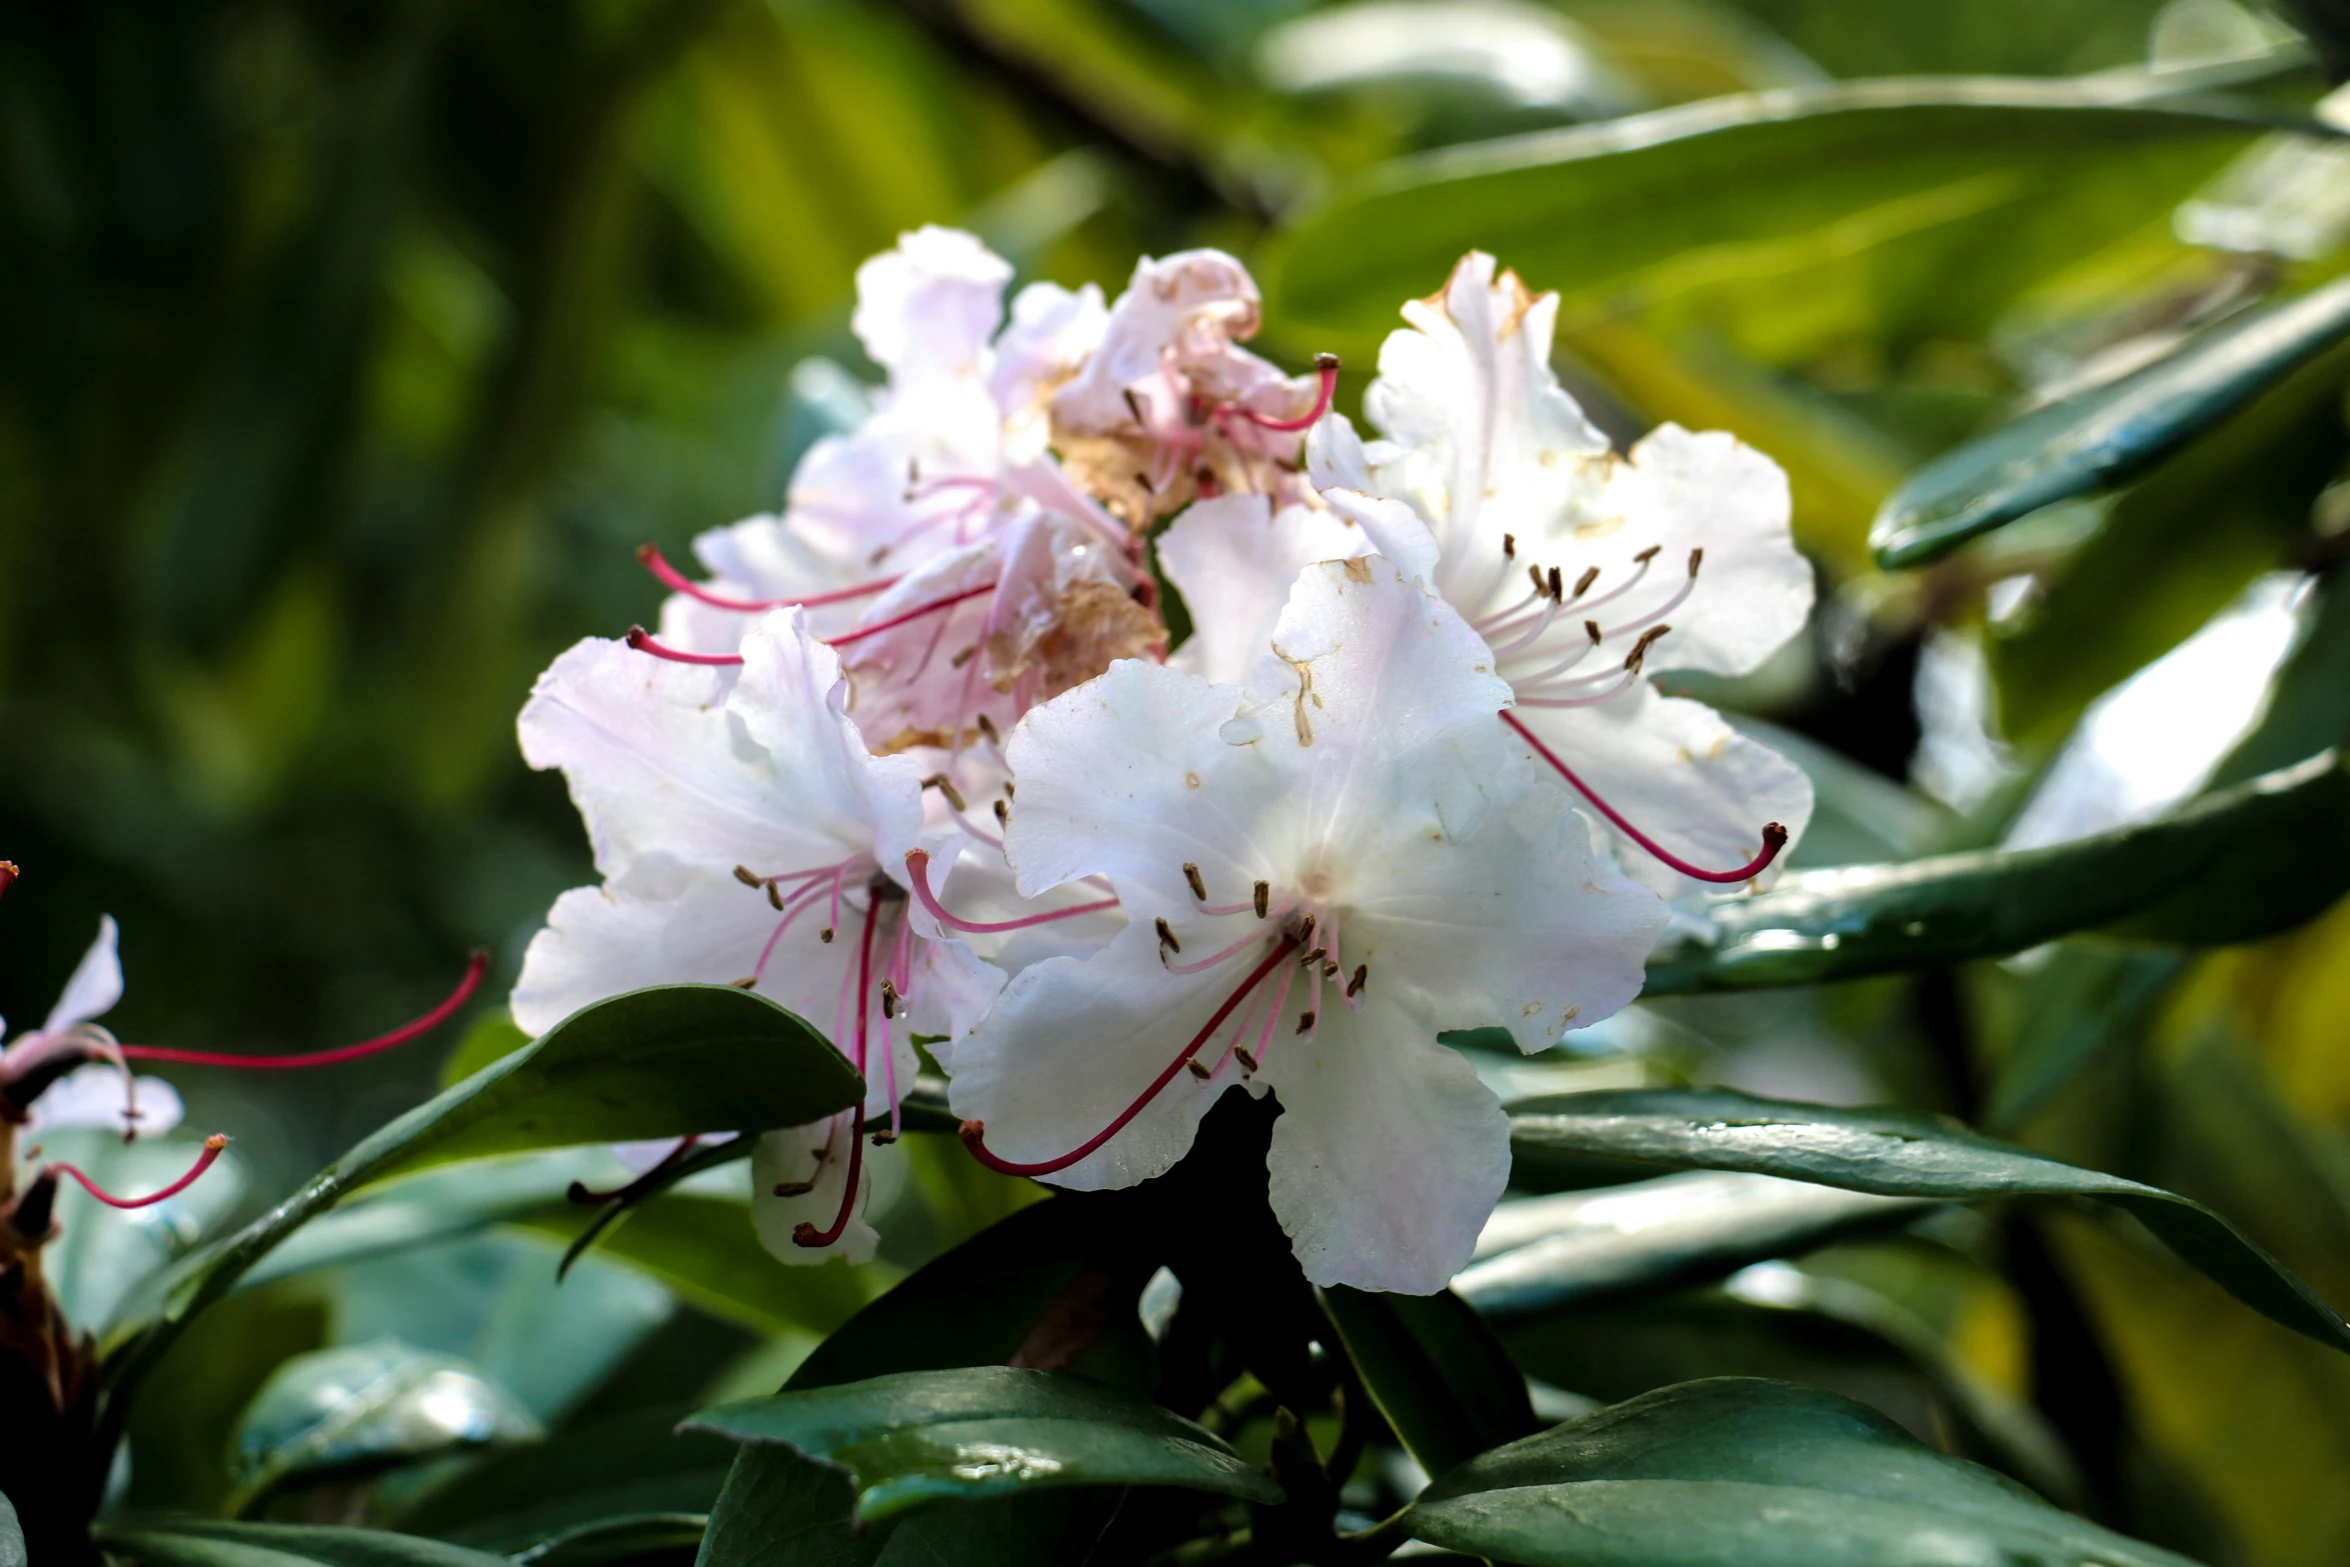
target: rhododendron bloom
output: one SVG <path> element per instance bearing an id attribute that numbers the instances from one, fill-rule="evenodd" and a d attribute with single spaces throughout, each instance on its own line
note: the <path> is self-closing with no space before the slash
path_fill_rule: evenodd
<path id="1" fill-rule="evenodd" d="M 1381 558 L 1315 564 L 1300 575 L 1247 688 L 1133 660 L 1029 713 L 1007 745 L 1018 788 L 1006 842 L 1021 892 L 1034 896 L 1091 875 L 1114 883 L 1131 922 L 1101 953 L 1039 962 L 1013 977 L 987 1018 L 954 1050 L 952 1100 L 972 1147 L 994 1166 L 1084 1188 L 1125 1186 L 1165 1171 L 1189 1148 L 1201 1114 L 1236 1081 L 1281 1100 L 1270 1156 L 1272 1205 L 1312 1280 L 1422 1293 L 1439 1289 L 1464 1262 L 1509 1173 L 1507 1118 L 1468 1060 L 1435 1039 L 1440 1030 L 1501 1026 L 1528 1052 L 1620 1008 L 1640 990 L 1643 958 L 1665 923 L 1660 901 L 1594 860 L 1584 819 L 1494 722 L 1510 696 L 1484 643 L 1452 610 Z"/>
<path id="2" fill-rule="evenodd" d="M 25 1108 L 25 1128 L 42 1132 L 74 1127 L 102 1127 L 133 1135 L 156 1136 L 172 1130 L 181 1121 L 184 1106 L 169 1082 L 152 1076 L 133 1076 L 119 1060 L 88 1060 L 92 1054 L 112 1054 L 118 1049 L 112 1035 L 96 1021 L 120 1002 L 125 987 L 119 958 L 119 930 L 112 916 L 101 916 L 98 934 L 76 967 L 42 1026 L 9 1042 L 0 1061 L 8 1081 L 30 1083 L 55 1072 L 63 1061 L 83 1062 L 42 1085 Z M 54 1057 L 44 1072 L 42 1060 Z"/>
<path id="3" fill-rule="evenodd" d="M 518 1024 L 536 1034 L 587 1003 L 657 982 L 739 983 L 770 996 L 824 1031 L 867 1079 L 866 1102 L 815 1127 L 767 1134 L 755 1160 L 759 1228 L 782 1257 L 802 1261 L 832 1247 L 859 1261 L 873 1250 L 861 1129 L 890 1138 L 917 1066 L 911 1034 L 962 1035 L 1001 984 L 1000 975 L 910 903 L 900 877 L 907 849 L 926 847 L 951 867 L 953 832 L 925 835 L 922 758 L 873 755 L 847 715 L 839 657 L 809 634 L 800 610 L 773 613 L 743 643 L 740 670 L 660 662 L 616 642 L 588 640 L 568 651 L 539 682 L 519 722 L 523 751 L 534 766 L 562 768 L 588 827 L 603 885 L 565 892 L 530 947 L 511 1003 Z"/>
<path id="4" fill-rule="evenodd" d="M 1809 780 L 1775 751 L 1740 735 L 1703 703 L 1660 695 L 1644 677 L 1670 669 L 1745 674 L 1801 629 L 1813 598 L 1812 574 L 1791 543 L 1787 481 L 1776 465 L 1728 435 L 1661 426 L 1619 459 L 1549 369 L 1557 295 L 1535 296 L 1488 256 L 1472 252 L 1438 295 L 1403 307 L 1409 326 L 1387 338 L 1363 407 L 1385 438 L 1363 443 L 1341 415 L 1316 427 L 1309 466 L 1327 504 L 1363 530 L 1366 543 L 1430 584 L 1480 632 L 1516 696 L 1510 724 L 1641 848 L 1624 847 L 1625 869 L 1671 895 L 1700 887 L 1685 871 L 1722 867 L 1706 881 L 1735 880 L 1776 852 L 1764 823 L 1798 834 L 1811 813 Z M 1195 617 L 1226 640 L 1249 635 L 1212 603 Z"/>

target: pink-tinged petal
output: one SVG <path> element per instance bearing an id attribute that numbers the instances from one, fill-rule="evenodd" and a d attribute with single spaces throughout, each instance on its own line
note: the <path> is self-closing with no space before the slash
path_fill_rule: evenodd
<path id="1" fill-rule="evenodd" d="M 1253 390 L 1264 378 L 1256 366 L 1278 378 L 1278 371 L 1233 346 L 1255 334 L 1261 319 L 1261 300 L 1252 279 L 1237 260 L 1217 250 L 1196 250 L 1140 261 L 1126 291 L 1113 304 L 1102 340 L 1080 374 L 1054 397 L 1054 415 L 1070 428 L 1091 432 L 1110 432 L 1134 423 L 1128 393 L 1167 404 L 1163 414 L 1171 419 L 1194 378 L 1208 382 L 1197 389 L 1213 400 Z"/>
<path id="2" fill-rule="evenodd" d="M 96 938 L 82 957 L 43 1026 L 42 1033 L 56 1033 L 101 1016 L 118 1003 L 125 989 L 118 953 L 119 929 L 111 915 L 102 915 Z"/>
<path id="3" fill-rule="evenodd" d="M 961 940 L 922 940 L 913 964 L 911 998 L 911 1033 L 935 1037 L 929 1048 L 935 1059 L 951 1072 L 956 1046 L 983 1020 L 1006 984 L 1006 971 L 977 955 Z M 912 1085 L 912 1072 L 901 1064 L 900 1087 Z"/>
<path id="4" fill-rule="evenodd" d="M 1009 458 L 1016 462 L 1040 459 L 1048 431 L 1048 407 L 1052 396 L 1098 348 L 1108 324 L 1108 313 L 1099 287 L 1089 283 L 1074 292 L 1044 281 L 1023 287 L 1012 303 L 1011 319 L 997 339 L 990 390 L 1006 421 Z"/>
<path id="5" fill-rule="evenodd" d="M 853 1118 L 845 1114 L 823 1121 L 762 1134 L 753 1149 L 751 1217 L 762 1245 L 778 1260 L 791 1265 L 817 1265 L 838 1256 L 855 1265 L 872 1260 L 879 1239 L 871 1219 L 888 1208 L 904 1178 L 903 1150 L 893 1145 L 864 1147 L 859 1162 L 859 1187 L 848 1222 L 835 1242 L 825 1247 L 800 1247 L 793 1238 L 799 1225 L 807 1222 L 820 1232 L 830 1227 L 839 1211 L 848 1173 L 848 1139 L 852 1134 Z M 776 1195 L 778 1185 L 791 1190 L 792 1195 Z M 813 1182 L 804 1193 L 795 1188 Z"/>
<path id="6" fill-rule="evenodd" d="M 815 831 L 836 842 L 877 851 L 911 843 L 922 829 L 921 768 L 912 757 L 874 755 L 847 710 L 849 694 L 837 652 L 809 635 L 800 610 L 772 612 L 743 643 L 741 673 L 727 700 L 727 710 L 753 742 L 768 750 L 775 808 L 790 815 L 799 831 Z"/>
<path id="7" fill-rule="evenodd" d="M 1433 583 L 1440 557 L 1434 536 L 1423 520 L 1406 503 L 1335 486 L 1321 493 L 1324 501 L 1337 516 L 1361 529 L 1371 547 L 1357 553 L 1375 553 L 1393 562 L 1406 578 L 1427 586 Z"/>
<path id="8" fill-rule="evenodd" d="M 161 1078 L 141 1075 L 135 1079 L 136 1118 L 129 1117 L 123 1072 L 110 1064 L 93 1062 L 68 1073 L 49 1086 L 32 1105 L 20 1137 L 72 1128 L 95 1128 L 117 1133 L 130 1131 L 141 1137 L 161 1136 L 179 1125 L 184 1117 L 183 1101 L 174 1086 Z"/>
<path id="9" fill-rule="evenodd" d="M 1212 1016 L 1248 967 L 1187 976 L 1170 974 L 1160 961 L 1157 937 L 1150 925 L 1137 923 L 1091 958 L 1056 957 L 1011 978 L 993 1009 L 955 1049 L 950 1101 L 957 1116 L 983 1121 L 988 1149 L 998 1157 L 1023 1164 L 1055 1159 L 1081 1146 L 1135 1102 Z M 1137 1116 L 1093 1155 L 1048 1177 L 1055 1184 L 1086 1190 L 1124 1187 L 1163 1173 L 1190 1149 L 1200 1117 L 1236 1078 L 1230 1065 L 1211 1083 L 1182 1070 Z M 1222 1033 L 1196 1053 L 1204 1065 L 1214 1065 Z"/>
<path id="10" fill-rule="evenodd" d="M 1614 700 L 1588 708 L 1555 710 L 1519 708 L 1514 715 L 1599 794 L 1663 847 L 1700 867 L 1725 869 L 1748 863 L 1762 847 L 1760 828 L 1775 820 L 1798 842 L 1813 811 L 1810 779 L 1780 752 L 1740 734 L 1704 703 L 1664 696 L 1642 681 Z M 1610 840 L 1626 874 L 1674 900 L 1715 898 L 1725 890 L 1676 873 L 1612 830 L 1596 822 L 1593 830 Z M 1785 863 L 1785 854 L 1757 882 L 1767 887 Z"/>
<path id="11" fill-rule="evenodd" d="M 1265 495 L 1235 494 L 1195 503 L 1175 519 L 1155 541 L 1161 569 L 1180 594 L 1192 619 L 1192 634 L 1168 659 L 1171 665 L 1211 681 L 1241 684 L 1269 652 L 1271 639 L 1298 573 L 1309 564 L 1372 552 L 1373 541 L 1341 511 L 1298 505 L 1276 509 Z"/>
<path id="12" fill-rule="evenodd" d="M 1437 1292 L 1471 1259 L 1477 1236 L 1507 1182 L 1510 1166 L 1508 1118 L 1466 1059 L 1438 1043 L 1403 1009 L 1373 1001 L 1356 1014 L 1338 1008 L 1328 1015 L 1313 1049 L 1277 1043 L 1264 1071 L 1282 1105 L 1269 1156 L 1271 1204 L 1308 1278 L 1316 1283 L 1421 1295 Z"/>
<path id="13" fill-rule="evenodd" d="M 560 895 L 528 948 L 510 1003 L 516 1025 L 535 1037 L 586 1005 L 650 985 L 678 983 L 729 984 L 751 974 L 779 917 L 759 892 L 722 875 L 704 875 L 667 898 L 627 898 L 598 887 L 575 888 Z M 786 934 L 792 948 L 771 961 L 763 991 L 829 1032 L 834 1002 L 854 942 L 820 943 L 816 934 L 826 911 L 818 908 Z"/>
<path id="14" fill-rule="evenodd" d="M 987 369 L 989 342 L 1002 318 L 1002 292 L 1011 280 L 1012 268 L 969 234 L 935 225 L 901 235 L 897 248 L 868 259 L 857 272 L 858 301 L 850 324 L 872 359 L 902 381 L 928 376 L 980 375 Z"/>

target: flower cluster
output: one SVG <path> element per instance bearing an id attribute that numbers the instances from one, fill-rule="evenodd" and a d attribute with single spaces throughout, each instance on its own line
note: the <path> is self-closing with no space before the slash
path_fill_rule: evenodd
<path id="1" fill-rule="evenodd" d="M 519 721 L 526 758 L 564 772 L 592 839 L 601 885 L 565 893 L 531 946 L 511 1004 L 532 1033 L 588 1003 L 654 982 L 733 982 L 766 993 L 823 1030 L 865 1076 L 866 1101 L 823 1123 L 764 1135 L 753 1162 L 755 1222 L 785 1260 L 864 1259 L 921 1050 L 946 1073 L 968 1149 L 990 1167 L 1082 1188 L 1122 1187 L 1168 1170 L 1225 1091 L 1277 1096 L 1270 1197 L 1314 1281 L 1429 1293 L 1463 1264 L 1509 1173 L 1506 1118 L 1446 1030 L 1500 1029 L 1531 1053 L 1633 1000 L 1673 905 L 1764 877 L 1811 809 L 1803 774 L 1698 703 L 1658 693 L 1655 671 L 1747 672 L 1802 626 L 1811 595 L 1779 469 L 1729 436 L 1663 427 L 1618 458 L 1548 367 L 1555 306 L 1476 253 L 1388 339 L 1363 402 L 1373 439 L 1332 410 L 1337 361 L 1293 377 L 1248 350 L 1261 302 L 1239 262 L 1208 250 L 1143 261 L 1119 299 L 1033 283 L 1003 305 L 1011 269 L 969 236 L 931 227 L 860 269 L 854 329 L 888 379 L 863 425 L 808 452 L 783 509 L 703 536 L 697 582 L 647 548 L 646 564 L 674 590 L 655 633 L 579 643 L 542 677 Z M 1162 583 L 1180 593 L 1193 632 L 1170 646 Z"/>

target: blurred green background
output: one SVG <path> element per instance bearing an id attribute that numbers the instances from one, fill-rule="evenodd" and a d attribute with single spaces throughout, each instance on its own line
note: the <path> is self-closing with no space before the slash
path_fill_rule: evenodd
<path id="1" fill-rule="evenodd" d="M 1619 436 L 1664 419 L 1733 429 L 1786 465 L 1824 592 L 1813 636 L 1757 678 L 1706 694 L 1781 728 L 1822 787 L 1807 863 L 1885 859 L 2117 820 L 2200 787 L 2291 639 L 2339 641 L 2343 366 L 2336 356 L 2118 499 L 2059 507 L 1922 573 L 1880 575 L 1862 545 L 1875 506 L 1918 463 L 2041 398 L 2115 374 L 2263 297 L 2340 271 L 2350 227 L 2350 154 L 2304 129 L 2328 79 L 2285 16 L 2223 0 L 1352 0 L 572 0 L 91 3 L 0 12 L 0 847 L 27 875 L 0 909 L 0 1012 L 37 1020 L 105 910 L 124 922 L 123 1038 L 188 1047 L 314 1049 L 387 1028 L 445 992 L 472 944 L 495 953 L 494 998 L 554 893 L 591 875 L 561 783 L 520 765 L 511 723 L 534 675 L 566 643 L 650 618 L 659 596 L 631 553 L 776 505 L 797 454 L 854 409 L 866 366 L 845 329 L 855 264 L 923 221 L 970 226 L 1032 276 L 1118 289 L 1137 254 L 1215 243 L 1258 265 L 1276 357 L 1341 350 L 1351 406 L 1401 299 L 1431 291 L 1471 243 L 1563 295 L 1560 371 Z M 1589 1070 L 1936 1108 L 2222 1206 L 2338 1303 L 2350 1299 L 2350 920 L 2337 912 L 2283 939 L 2202 956 L 2067 945 L 2024 962 L 1811 991 L 1655 1005 L 1614 1032 Z M 2229 1564 L 2334 1564 L 2350 1553 L 2350 1369 L 2105 1234 L 2056 1224 L 1952 1243 L 1983 1267 L 1871 1252 L 1846 1269 L 1911 1310 L 1974 1377 L 2038 1408 L 2075 1448 L 2090 1505 L 2126 1529 Z M 198 1126 L 234 1132 L 253 1194 L 278 1191 L 432 1087 L 443 1048 L 308 1075 L 175 1074 Z M 2117 749 L 2047 804 L 2093 704 L 2228 609 L 2273 642 L 2162 699 L 2179 739 Z M 1922 115 L 1887 132 L 1796 113 L 1867 77 L 2005 76 L 1993 127 Z M 1554 1378 L 1602 1395 L 1713 1369 L 1767 1369 L 1703 1326 Z M 1652 147 L 1655 112 L 1760 91 L 1701 155 Z M 2226 91 L 2225 113 L 2141 112 Z"/>

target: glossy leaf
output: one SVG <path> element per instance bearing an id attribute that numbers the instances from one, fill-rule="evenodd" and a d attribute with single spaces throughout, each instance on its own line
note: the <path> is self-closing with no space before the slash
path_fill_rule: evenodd
<path id="1" fill-rule="evenodd" d="M 98 1530 L 97 1541 L 114 1555 L 136 1560 L 143 1567 L 507 1567 L 506 1559 L 436 1540 L 368 1529 L 225 1522 L 191 1518 Z"/>
<path id="2" fill-rule="evenodd" d="M 743 1441 L 780 1445 L 851 1472 L 858 1518 L 874 1522 L 936 1499 L 989 1497 L 1034 1489 L 1092 1485 L 1158 1485 L 1198 1489 L 1268 1505 L 1281 1499 L 1280 1490 L 1209 1432 L 1163 1409 L 1068 1374 L 999 1367 L 968 1367 L 950 1371 L 914 1372 L 721 1406 L 693 1415 L 686 1425 Z"/>
<path id="3" fill-rule="evenodd" d="M 707 1514 L 719 1494 L 735 1449 L 715 1437 L 675 1430 L 682 1408 L 637 1411 L 555 1430 L 543 1443 L 491 1452 L 403 1500 L 389 1521 L 406 1532 L 429 1534 L 504 1554 L 517 1552 L 615 1516 Z"/>
<path id="4" fill-rule="evenodd" d="M 1707 913 L 1716 930 L 1713 941 L 1687 943 L 1650 963 L 1650 993 L 1767 985 L 1807 984 L 2013 953 L 2066 935 L 2138 917 L 2134 934 L 2212 942 L 2244 940 L 2298 923 L 2350 888 L 2350 773 L 2332 752 L 2198 800 L 2157 821 L 2038 849 L 1972 851 L 1895 864 L 1790 873 L 1768 892 L 1719 904 Z"/>
<path id="5" fill-rule="evenodd" d="M 613 1516 L 578 1526 L 511 1555 L 512 1567 L 596 1567 L 650 1555 L 696 1550 L 703 1538 L 707 1515 L 692 1513 L 650 1513 Z"/>
<path id="6" fill-rule="evenodd" d="M 534 1440 L 544 1433 L 535 1416 L 466 1363 L 388 1339 L 299 1355 L 280 1366 L 247 1409 L 233 1441 L 232 1466 L 239 1490 L 235 1510 L 243 1513 L 281 1487 L 363 1474 L 414 1460 L 476 1447 Z"/>
<path id="7" fill-rule="evenodd" d="M 1381 1414 L 1424 1470 L 1438 1474 L 1485 1450 L 1532 1433 L 1537 1427 L 1524 1376 L 1471 1305 L 1450 1290 L 1426 1297 L 1367 1292 L 1339 1286 L 1321 1291 L 1322 1302 Z"/>
<path id="8" fill-rule="evenodd" d="M 2087 1197 L 2123 1208 L 2245 1304 L 2289 1328 L 2350 1352 L 2350 1324 L 2285 1267 L 2227 1220 L 2200 1204 L 2157 1188 L 2058 1161 L 1988 1138 L 1944 1118 L 1885 1108 L 1852 1109 L 1774 1101 L 1720 1089 L 1606 1091 L 1523 1102 L 1511 1107 L 1513 1147 L 1608 1155 L 1675 1167 L 1754 1172 L 1889 1196 L 1958 1201 L 2029 1197 Z"/>
<path id="9" fill-rule="evenodd" d="M 5 1495 L 0 1495 L 0 1567 L 29 1567 L 25 1543 L 15 1508 Z"/>
<path id="10" fill-rule="evenodd" d="M 2185 1558 L 2133 1541 L 2059 1510 L 1991 1470 L 1935 1452 L 1862 1403 L 1825 1390 L 1752 1378 L 1721 1378 L 1665 1388 L 1490 1453 L 1436 1480 L 1405 1515 L 1410 1534 L 1448 1549 L 1534 1567 L 1943 1567 L 1962 1562 L 2021 1567 L 2190 1567 Z"/>
<path id="11" fill-rule="evenodd" d="M 2350 334 L 2350 279 L 2343 278 L 2286 303 L 2243 315 L 2192 340 L 2165 358 L 2105 385 L 2055 402 L 1936 459 L 1907 480 L 1881 509 L 1869 540 L 1880 564 L 1891 570 L 1923 564 L 1973 538 L 2050 504 L 2124 484 L 2205 433 L 2292 371 Z"/>
<path id="12" fill-rule="evenodd" d="M 1722 1276 L 1757 1261 L 1796 1254 L 1844 1234 L 1902 1223 L 1936 1205 L 1925 1198 L 1880 1196 L 1744 1172 L 1695 1171 L 1621 1185 L 1504 1202 L 1480 1238 L 1478 1259 L 1454 1279 L 1453 1289 L 1476 1310 L 1500 1321 Z"/>
<path id="13" fill-rule="evenodd" d="M 680 985 L 648 988 L 581 1010 L 532 1043 L 385 1125 L 245 1229 L 188 1258 L 142 1292 L 140 1314 L 126 1314 L 106 1345 L 108 1398 L 118 1404 L 196 1312 L 223 1294 L 281 1240 L 358 1188 L 395 1170 L 529 1149 L 803 1124 L 856 1102 L 862 1084 L 837 1051 L 796 1017 L 762 997 L 727 986 Z"/>

